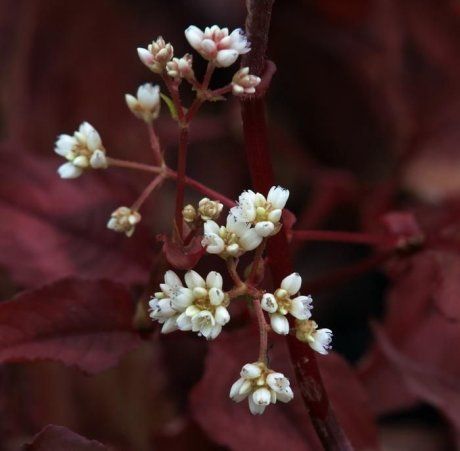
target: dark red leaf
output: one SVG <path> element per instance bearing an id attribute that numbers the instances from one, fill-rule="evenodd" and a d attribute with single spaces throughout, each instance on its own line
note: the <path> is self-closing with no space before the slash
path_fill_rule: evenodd
<path id="1" fill-rule="evenodd" d="M 0 303 L 0 362 L 20 362 L 41 359 L 52 360 L 76 367 L 88 373 L 97 373 L 115 365 L 124 354 L 138 346 L 140 342 L 138 335 L 130 328 L 134 311 L 130 295 L 124 286 L 107 281 L 91 281 L 83 279 L 65 279 L 39 289 L 23 293 L 12 300 Z"/>
<path id="2" fill-rule="evenodd" d="M 81 436 L 62 426 L 52 425 L 48 425 L 34 437 L 32 442 L 23 446 L 23 451 L 99 451 L 110 450 L 108 448 L 99 442 L 94 440 L 90 440 Z"/>
<path id="3" fill-rule="evenodd" d="M 456 430 L 457 442 L 460 445 L 460 386 L 458 374 L 454 377 L 449 374 L 442 365 L 437 366 L 429 365 L 422 361 L 408 357 L 398 350 L 390 341 L 381 327 L 374 326 L 374 331 L 380 348 L 383 352 L 385 356 L 400 375 L 408 390 L 420 399 L 432 405 L 440 410 L 448 419 Z M 439 333 L 441 330 L 433 330 L 434 333 Z"/>
<path id="4" fill-rule="evenodd" d="M 22 147 L 2 146 L 0 156 L 3 172 L 0 181 L 0 214 L 9 220 L 0 222 L 0 245 L 3 250 L 0 256 L 0 262 L 8 269 L 15 280 L 26 287 L 37 286 L 71 275 L 87 277 L 115 277 L 119 280 L 131 283 L 145 281 L 149 263 L 150 246 L 141 227 L 131 239 L 107 229 L 106 224 L 111 212 L 119 205 L 128 204 L 137 196 L 137 191 L 129 187 L 129 182 L 116 174 L 89 173 L 76 180 L 61 180 L 56 173 L 57 166 L 62 162 L 57 158 L 45 159 L 30 154 Z"/>
<path id="5" fill-rule="evenodd" d="M 284 373 L 290 378 L 294 391 L 294 400 L 287 404 L 279 403 L 269 406 L 261 417 L 250 415 L 246 401 L 236 404 L 227 397 L 231 386 L 238 377 L 242 365 L 255 360 L 258 347 L 256 331 L 243 330 L 219 337 L 218 341 L 212 343 L 207 359 L 204 377 L 192 391 L 191 400 L 192 413 L 194 417 L 210 436 L 219 443 L 238 451 L 261 449 L 278 451 L 282 442 L 283 449 L 296 450 L 322 449 L 316 438 L 293 375 L 284 339 L 275 337 L 275 345 L 270 354 L 270 367 Z M 319 358 L 320 369 L 335 412 L 356 449 L 378 450 L 376 428 L 368 405 L 366 393 L 347 363 L 337 354 Z"/>
<path id="6" fill-rule="evenodd" d="M 178 243 L 173 242 L 169 236 L 163 235 L 158 235 L 158 239 L 163 242 L 163 251 L 167 260 L 174 268 L 182 270 L 189 270 L 196 266 L 198 262 L 204 254 L 205 250 L 201 244 L 202 236 L 195 236 L 188 245 L 184 246 Z"/>

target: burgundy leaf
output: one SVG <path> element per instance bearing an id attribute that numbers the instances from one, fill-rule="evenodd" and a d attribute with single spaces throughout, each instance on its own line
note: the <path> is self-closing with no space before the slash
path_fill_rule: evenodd
<path id="1" fill-rule="evenodd" d="M 204 254 L 205 250 L 201 244 L 202 236 L 195 236 L 188 245 L 184 246 L 174 242 L 167 235 L 159 235 L 158 239 L 163 242 L 163 251 L 167 260 L 174 268 L 184 270 L 193 269 Z"/>
<path id="2" fill-rule="evenodd" d="M 0 303 L 0 363 L 32 361 L 38 359 L 54 360 L 80 369 L 91 374 L 97 373 L 115 365 L 123 355 L 139 345 L 140 339 L 130 326 L 134 311 L 130 295 L 123 286 L 107 281 L 91 281 L 83 279 L 65 279 L 36 290 L 26 292 L 9 301 Z"/>
<path id="3" fill-rule="evenodd" d="M 0 244 L 3 250 L 0 256 L 0 262 L 9 270 L 16 281 L 27 287 L 41 285 L 66 276 L 77 274 L 86 277 L 115 277 L 119 280 L 138 283 L 145 280 L 149 262 L 150 247 L 142 226 L 131 239 L 107 229 L 106 224 L 111 212 L 119 205 L 128 204 L 136 197 L 137 191 L 129 187 L 129 182 L 115 173 L 89 173 L 76 180 L 60 180 L 55 171 L 61 162 L 59 158 L 45 159 L 30 154 L 23 148 L 15 146 L 1 146 L 0 161 L 4 170 L 0 182 L 0 214 L 9 220 L 0 222 Z"/>
<path id="4" fill-rule="evenodd" d="M 271 450 L 279 450 L 279 444 L 283 443 L 283 449 L 296 450 L 316 450 L 321 448 L 313 431 L 293 375 L 285 342 L 282 338 L 274 337 L 275 344 L 270 354 L 270 367 L 287 375 L 293 385 L 294 393 L 294 400 L 287 404 L 280 403 L 268 406 L 263 415 L 254 417 L 249 412 L 246 401 L 236 404 L 228 398 L 228 394 L 232 384 L 238 377 L 243 364 L 254 361 L 258 347 L 256 331 L 243 330 L 222 336 L 210 346 L 204 377 L 193 390 L 191 396 L 191 406 L 193 416 L 211 437 L 219 443 L 238 451 L 258 449 Z M 366 393 L 348 364 L 338 354 L 319 358 L 320 368 L 333 408 L 356 449 L 378 450 L 376 428 L 368 404 Z M 310 381 L 309 386 L 313 397 L 315 392 L 314 381 Z M 308 385 L 303 385 L 304 391 Z"/>
<path id="5" fill-rule="evenodd" d="M 23 446 L 23 451 L 99 451 L 110 450 L 98 441 L 88 439 L 71 431 L 63 426 L 52 425 L 48 425 L 34 437 L 32 442 Z"/>

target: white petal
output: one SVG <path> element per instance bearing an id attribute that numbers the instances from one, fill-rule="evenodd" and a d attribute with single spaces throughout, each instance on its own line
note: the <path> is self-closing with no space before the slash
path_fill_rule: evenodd
<path id="1" fill-rule="evenodd" d="M 268 220 L 274 223 L 278 223 L 280 221 L 282 214 L 282 210 L 280 209 L 275 209 L 270 212 L 268 216 Z"/>
<path id="2" fill-rule="evenodd" d="M 269 405 L 271 400 L 271 394 L 270 392 L 267 388 L 263 387 L 254 391 L 252 395 L 252 398 L 255 404 L 260 405 Z"/>
<path id="3" fill-rule="evenodd" d="M 330 344 L 332 340 L 332 331 L 329 329 L 323 328 L 325 329 L 318 329 L 313 335 L 314 339 L 315 339 L 313 343 L 309 342 L 310 346 L 317 352 L 321 354 L 328 354 L 328 350 L 331 348 Z"/>
<path id="4" fill-rule="evenodd" d="M 80 155 L 73 159 L 72 164 L 77 167 L 83 169 L 88 167 L 89 166 L 89 162 L 88 157 L 83 155 Z"/>
<path id="5" fill-rule="evenodd" d="M 192 270 L 191 270 L 186 273 L 184 277 L 186 285 L 191 289 L 192 289 L 196 287 L 200 287 L 205 288 L 206 286 L 205 281 L 196 271 Z"/>
<path id="6" fill-rule="evenodd" d="M 230 321 L 230 315 L 228 311 L 225 307 L 222 306 L 216 307 L 215 318 L 216 323 L 222 326 L 226 324 Z"/>
<path id="7" fill-rule="evenodd" d="M 265 405 L 259 405 L 255 403 L 251 395 L 248 398 L 249 411 L 250 409 L 251 414 L 256 415 L 262 415 L 266 407 Z"/>
<path id="8" fill-rule="evenodd" d="M 220 305 L 223 301 L 225 296 L 222 290 L 214 287 L 210 289 L 208 293 L 210 301 L 212 305 Z"/>
<path id="9" fill-rule="evenodd" d="M 222 50 L 218 51 L 216 58 L 216 66 L 221 67 L 228 67 L 234 63 L 237 59 L 239 55 L 238 51 L 231 49 L 224 49 L 226 50 Z"/>
<path id="10" fill-rule="evenodd" d="M 76 144 L 77 143 L 75 138 L 69 135 L 65 134 L 61 134 L 58 138 L 55 144 L 55 152 L 59 155 L 65 157 L 71 152 L 73 148 Z"/>
<path id="11" fill-rule="evenodd" d="M 235 382 L 233 383 L 231 388 L 230 391 L 229 396 L 233 401 L 238 402 L 239 402 L 246 398 L 247 394 L 248 393 L 242 394 L 239 393 L 242 386 L 246 381 L 244 378 L 240 378 Z"/>
<path id="12" fill-rule="evenodd" d="M 148 66 L 152 64 L 154 61 L 153 55 L 147 49 L 143 48 L 137 48 L 138 55 L 140 59 L 144 64 Z"/>
<path id="13" fill-rule="evenodd" d="M 206 285 L 208 289 L 214 287 L 220 289 L 222 289 L 223 283 L 223 279 L 220 273 L 216 271 L 213 271 L 209 272 L 206 278 Z"/>
<path id="14" fill-rule="evenodd" d="M 312 301 L 311 296 L 299 296 L 291 300 L 291 305 L 289 311 L 294 317 L 300 320 L 306 320 L 311 317 Z"/>
<path id="15" fill-rule="evenodd" d="M 216 324 L 212 329 L 208 337 L 207 338 L 208 340 L 212 340 L 214 339 L 221 333 L 222 329 L 222 325 L 218 324 Z"/>
<path id="16" fill-rule="evenodd" d="M 102 150 L 98 149 L 98 150 L 94 151 L 90 159 L 90 164 L 92 168 L 96 169 L 100 169 L 107 168 L 108 164 L 107 163 L 107 159 L 105 154 Z"/>
<path id="17" fill-rule="evenodd" d="M 201 310 L 196 306 L 195 305 L 191 305 L 185 310 L 185 314 L 190 317 L 192 317 L 199 313 L 200 313 Z"/>
<path id="18" fill-rule="evenodd" d="M 160 100 L 159 95 L 159 86 L 150 84 L 151 83 L 147 83 L 142 85 L 138 88 L 137 95 L 138 98 L 143 107 L 147 109 L 152 109 L 157 106 Z"/>
<path id="19" fill-rule="evenodd" d="M 273 186 L 269 191 L 267 198 L 268 202 L 270 202 L 273 208 L 278 209 L 282 209 L 284 208 L 289 197 L 289 190 L 286 189 L 279 186 Z"/>
<path id="20" fill-rule="evenodd" d="M 181 280 L 177 274 L 173 271 L 169 270 L 165 272 L 164 278 L 165 284 L 172 288 L 182 287 L 183 286 Z"/>
<path id="21" fill-rule="evenodd" d="M 269 221 L 264 221 L 257 223 L 255 226 L 255 230 L 258 235 L 262 237 L 267 237 L 273 234 L 275 228 L 273 223 Z"/>
<path id="22" fill-rule="evenodd" d="M 91 131 L 90 129 L 87 134 L 87 146 L 89 150 L 94 151 L 101 148 L 102 144 L 102 142 L 99 134 L 93 127 Z"/>
<path id="23" fill-rule="evenodd" d="M 70 179 L 79 177 L 82 173 L 84 171 L 80 168 L 78 168 L 71 163 L 69 162 L 62 165 L 58 168 L 58 173 L 61 178 L 66 179 Z"/>
<path id="24" fill-rule="evenodd" d="M 244 235 L 240 237 L 239 241 L 241 246 L 244 250 L 249 251 L 253 250 L 259 246 L 262 241 L 263 238 L 254 230 L 256 229 L 249 229 Z"/>
<path id="25" fill-rule="evenodd" d="M 293 399 L 294 395 L 293 391 L 292 391 L 291 387 L 288 387 L 282 391 L 280 391 L 276 392 L 276 396 L 277 400 L 282 401 L 280 402 L 286 403 Z"/>
<path id="26" fill-rule="evenodd" d="M 289 323 L 286 317 L 282 315 L 274 313 L 276 314 L 270 314 L 270 319 L 271 327 L 275 333 L 277 333 L 281 335 L 287 335 L 289 332 Z"/>
<path id="27" fill-rule="evenodd" d="M 174 316 L 165 321 L 165 322 L 162 327 L 161 332 L 161 333 L 165 334 L 170 333 L 178 329 L 177 320 L 176 322 L 177 318 L 178 317 Z"/>
<path id="28" fill-rule="evenodd" d="M 294 295 L 299 292 L 302 282 L 301 276 L 297 273 L 293 273 L 283 279 L 281 283 L 281 288 L 287 291 L 291 296 Z"/>
<path id="29" fill-rule="evenodd" d="M 192 25 L 188 27 L 185 31 L 185 36 L 192 48 L 197 49 L 203 39 L 204 34 L 202 30 L 201 30 L 197 27 Z"/>
<path id="30" fill-rule="evenodd" d="M 220 229 L 219 225 L 214 221 L 212 220 L 207 220 L 204 224 L 204 234 L 218 234 Z"/>
<path id="31" fill-rule="evenodd" d="M 217 49 L 216 45 L 214 41 L 210 39 L 203 39 L 201 43 L 198 49 L 197 49 L 204 58 L 213 58 L 217 50 Z"/>
<path id="32" fill-rule="evenodd" d="M 261 369 L 257 364 L 251 363 L 250 363 L 243 365 L 240 375 L 245 378 L 250 379 L 258 378 L 261 374 Z"/>
<path id="33" fill-rule="evenodd" d="M 284 374 L 277 372 L 273 372 L 269 374 L 268 374 L 266 378 L 266 381 L 270 388 L 277 392 L 284 391 L 286 388 L 290 386 L 290 382 L 289 381 L 284 375 Z"/>
<path id="34" fill-rule="evenodd" d="M 201 242 L 202 246 L 206 248 L 206 251 L 211 254 L 219 254 L 224 251 L 225 245 L 225 244 L 221 237 L 215 234 L 205 234 L 204 237 Z"/>
<path id="35" fill-rule="evenodd" d="M 179 287 L 179 288 L 173 291 L 171 299 L 173 305 L 176 310 L 181 311 L 185 310 L 189 306 L 193 303 L 194 298 L 192 290 L 183 287 Z"/>
<path id="36" fill-rule="evenodd" d="M 179 315 L 176 322 L 179 329 L 183 331 L 188 331 L 192 330 L 192 325 L 191 318 L 184 312 Z"/>
<path id="37" fill-rule="evenodd" d="M 262 297 L 261 301 L 261 305 L 264 310 L 270 313 L 274 313 L 278 310 L 278 305 L 276 299 L 274 295 L 270 293 L 265 293 Z"/>

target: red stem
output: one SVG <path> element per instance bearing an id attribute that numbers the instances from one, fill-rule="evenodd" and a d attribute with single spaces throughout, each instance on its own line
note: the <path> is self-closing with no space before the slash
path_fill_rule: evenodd
<path id="1" fill-rule="evenodd" d="M 131 209 L 137 211 L 147 199 L 154 190 L 163 182 L 164 178 L 164 176 L 160 175 L 156 177 L 155 177 L 144 190 L 139 197 L 132 205 Z"/>
<path id="2" fill-rule="evenodd" d="M 182 210 L 184 205 L 185 191 L 185 183 L 186 161 L 187 157 L 188 135 L 188 125 L 182 123 L 182 127 L 180 128 L 179 141 L 178 157 L 177 180 L 176 205 L 175 212 L 175 220 L 179 237 L 181 241 L 183 237 L 183 223 Z"/>
<path id="3" fill-rule="evenodd" d="M 294 337 L 288 335 L 288 343 L 293 363 L 304 402 L 311 415 L 313 424 L 320 440 L 326 450 L 350 451 L 352 447 L 334 416 L 319 371 L 314 351 L 310 347 L 303 344 Z M 242 114 L 246 154 L 254 188 L 264 193 L 274 184 L 274 178 L 267 138 L 267 127 L 265 117 L 265 104 L 263 98 L 242 99 Z M 262 76 L 265 66 L 265 55 L 273 0 L 247 0 L 248 15 L 246 25 L 246 30 L 253 49 L 243 58 L 242 66 L 248 66 L 252 74 Z M 288 252 L 288 245 L 285 229 L 270 239 L 268 245 L 269 266 L 277 286 L 284 277 L 294 271 L 290 256 Z M 313 392 L 320 394 L 312 397 Z M 312 384 L 316 390 L 312 391 Z"/>
<path id="4" fill-rule="evenodd" d="M 373 245 L 395 245 L 396 243 L 394 238 L 389 236 L 355 232 L 330 231 L 316 230 L 294 230 L 292 233 L 292 239 L 295 241 L 328 241 L 344 243 L 349 243 Z"/>
<path id="5" fill-rule="evenodd" d="M 254 310 L 255 310 L 258 323 L 259 333 L 259 355 L 258 360 L 266 364 L 268 363 L 267 348 L 268 350 L 268 342 L 267 325 L 264 313 L 259 299 L 254 299 L 253 302 Z"/>
<path id="6" fill-rule="evenodd" d="M 152 123 L 148 123 L 147 126 L 149 135 L 150 143 L 154 156 L 156 166 L 157 165 L 162 165 L 163 161 L 163 157 L 161 151 L 159 140 L 153 125 Z"/>

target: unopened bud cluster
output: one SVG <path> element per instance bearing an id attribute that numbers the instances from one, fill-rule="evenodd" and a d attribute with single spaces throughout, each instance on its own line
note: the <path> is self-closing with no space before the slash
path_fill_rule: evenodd
<path id="1" fill-rule="evenodd" d="M 124 233 L 129 237 L 134 233 L 135 227 L 141 220 L 141 216 L 138 212 L 131 209 L 125 206 L 121 206 L 112 213 L 107 225 L 108 228 L 114 231 Z"/>

